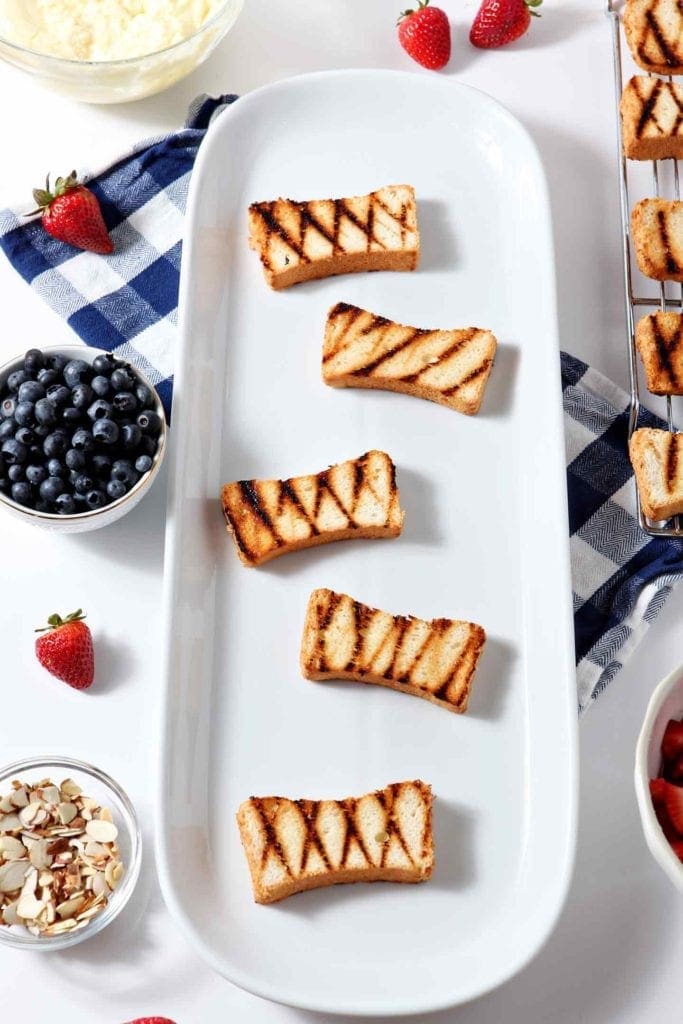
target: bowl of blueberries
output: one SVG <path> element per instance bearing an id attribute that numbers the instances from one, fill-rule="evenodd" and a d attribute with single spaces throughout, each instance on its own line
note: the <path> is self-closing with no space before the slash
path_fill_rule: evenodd
<path id="1" fill-rule="evenodd" d="M 110 524 L 131 510 L 149 489 L 161 465 L 166 443 L 166 421 L 159 395 L 137 368 L 103 350 L 76 345 L 33 349 L 0 367 L 0 506 L 26 522 L 58 532 L 85 532 Z"/>

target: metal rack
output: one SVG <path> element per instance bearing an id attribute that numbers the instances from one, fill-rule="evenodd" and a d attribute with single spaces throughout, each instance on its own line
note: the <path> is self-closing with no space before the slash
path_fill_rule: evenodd
<path id="1" fill-rule="evenodd" d="M 630 163 L 623 154 L 620 102 L 624 81 L 621 38 L 621 3 L 617 0 L 607 0 L 607 14 L 611 24 L 612 36 L 618 155 L 620 178 L 620 198 L 622 229 L 622 247 L 629 362 L 630 396 L 629 437 L 637 427 L 641 403 L 635 335 L 636 307 L 647 307 L 664 311 L 672 309 L 683 313 L 683 284 L 676 285 L 664 282 L 659 283 L 659 296 L 642 296 L 634 293 L 631 257 L 629 179 Z M 680 200 L 680 183 L 679 162 L 673 159 L 651 162 L 651 188 L 649 196 Z M 650 536 L 683 538 L 683 529 L 680 515 L 665 522 L 652 522 L 644 516 L 636 484 L 639 524 Z M 666 418 L 669 431 L 675 432 L 672 397 L 666 396 Z M 636 161 L 643 166 L 647 162 Z M 671 75 L 665 79 L 672 82 Z"/>

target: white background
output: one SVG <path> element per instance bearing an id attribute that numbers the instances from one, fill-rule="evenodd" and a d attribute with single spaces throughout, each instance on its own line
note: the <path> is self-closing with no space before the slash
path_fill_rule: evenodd
<path id="1" fill-rule="evenodd" d="M 317 1024 L 326 1018 L 271 1005 L 240 992 L 208 970 L 181 937 L 161 901 L 150 853 L 159 709 L 159 645 L 165 479 L 163 475 L 146 500 L 129 517 L 103 532 L 74 538 L 53 538 L 3 517 L 0 527 L 0 642 L 2 653 L 0 724 L 3 760 L 55 751 L 89 759 L 113 774 L 129 792 L 142 818 L 148 842 L 141 884 L 127 912 L 99 937 L 61 954 L 0 953 L 3 1016 L 31 1024 L 116 1024 L 144 1013 L 166 1014 L 181 1024 L 217 1024 L 230 1019 L 268 1024 Z M 653 1024 L 680 1019 L 683 910 L 680 899 L 650 857 L 640 831 L 632 782 L 634 745 L 647 700 L 656 682 L 681 661 L 683 589 L 673 595 L 640 649 L 581 724 L 580 820 L 575 878 L 564 913 L 547 946 L 521 975 L 479 1002 L 432 1018 L 438 1024 Z M 600 2 L 551 0 L 527 37 L 506 50 L 483 52 L 469 47 L 466 34 L 477 4 L 442 0 L 453 21 L 453 58 L 445 74 L 486 90 L 510 108 L 530 129 L 540 148 L 549 180 L 555 219 L 561 345 L 626 385 L 610 33 Z M 416 69 L 395 43 L 396 0 L 250 0 L 232 33 L 204 67 L 165 94 L 126 107 L 86 107 L 48 94 L 13 69 L 0 66 L 1 118 L 0 203 L 30 202 L 30 191 L 47 173 L 100 164 L 145 136 L 178 126 L 196 93 L 239 92 L 303 71 L 354 66 Z M 68 612 L 81 604 L 88 611 L 97 643 L 98 681 L 89 693 L 79 694 L 48 678 L 33 660 L 33 630 L 52 611 Z M 69 332 L 2 260 L 0 264 L 0 356 L 7 359 L 26 347 L 70 341 Z"/>

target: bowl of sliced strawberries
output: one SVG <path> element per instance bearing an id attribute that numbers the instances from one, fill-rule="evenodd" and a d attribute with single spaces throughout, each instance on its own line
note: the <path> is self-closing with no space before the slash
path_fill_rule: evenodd
<path id="1" fill-rule="evenodd" d="M 674 884 L 683 892 L 683 665 L 662 681 L 655 690 L 650 700 L 637 744 L 635 763 L 635 786 L 643 830 L 648 846 L 655 859 Z"/>

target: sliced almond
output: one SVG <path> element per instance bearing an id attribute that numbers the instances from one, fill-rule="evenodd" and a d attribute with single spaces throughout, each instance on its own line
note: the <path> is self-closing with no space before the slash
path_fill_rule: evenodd
<path id="1" fill-rule="evenodd" d="M 10 926 L 20 924 L 20 920 L 17 914 L 17 901 L 4 905 L 2 912 L 2 919 L 5 924 Z"/>
<path id="2" fill-rule="evenodd" d="M 69 824 L 77 815 L 77 808 L 72 802 L 61 802 L 58 806 L 57 810 L 60 820 L 63 825 Z"/>
<path id="3" fill-rule="evenodd" d="M 28 920 L 36 919 L 44 909 L 44 905 L 41 901 L 30 895 L 26 895 L 21 897 L 18 903 L 16 912 L 19 917 Z"/>
<path id="4" fill-rule="evenodd" d="M 84 900 L 82 896 L 69 899 L 56 906 L 56 912 L 61 919 L 69 918 L 76 914 L 79 908 L 83 906 Z"/>
<path id="5" fill-rule="evenodd" d="M 0 852 L 5 860 L 14 860 L 26 858 L 27 854 L 26 848 L 22 842 L 15 837 L 8 835 L 0 835 Z"/>
<path id="6" fill-rule="evenodd" d="M 82 792 L 81 788 L 72 780 L 67 778 L 68 779 L 63 780 L 60 786 L 61 793 L 67 798 L 78 797 Z"/>
<path id="7" fill-rule="evenodd" d="M 108 807 L 103 807 L 100 811 L 98 816 L 100 820 L 106 821 L 111 823 L 113 820 L 111 812 Z"/>
<path id="8" fill-rule="evenodd" d="M 0 866 L 0 892 L 9 893 L 15 892 L 21 889 L 24 883 L 28 867 L 26 861 L 10 861 Z"/>
<path id="9" fill-rule="evenodd" d="M 55 785 L 48 785 L 42 789 L 42 797 L 43 801 L 54 805 L 59 804 L 61 798 L 60 795 L 60 791 Z"/>
<path id="10" fill-rule="evenodd" d="M 14 791 L 9 798 L 10 803 L 16 808 L 22 808 L 28 805 L 28 796 L 26 787 L 22 786 Z"/>
<path id="11" fill-rule="evenodd" d="M 29 858 L 32 865 L 39 870 L 43 870 L 50 867 L 52 862 L 52 858 L 48 851 L 49 840 L 45 839 L 41 839 L 33 845 L 29 854 Z"/>
<path id="12" fill-rule="evenodd" d="M 40 804 L 36 802 L 31 802 L 19 812 L 19 818 L 22 825 L 27 826 L 31 825 L 34 819 L 38 814 L 41 809 Z"/>
<path id="13" fill-rule="evenodd" d="M 85 830 L 87 835 L 98 843 L 107 843 L 112 842 L 118 837 L 118 830 L 112 822 L 98 819 L 87 822 Z"/>
<path id="14" fill-rule="evenodd" d="M 22 824 L 17 814 L 9 813 L 0 817 L 0 833 L 5 833 L 10 831 L 21 830 Z"/>

